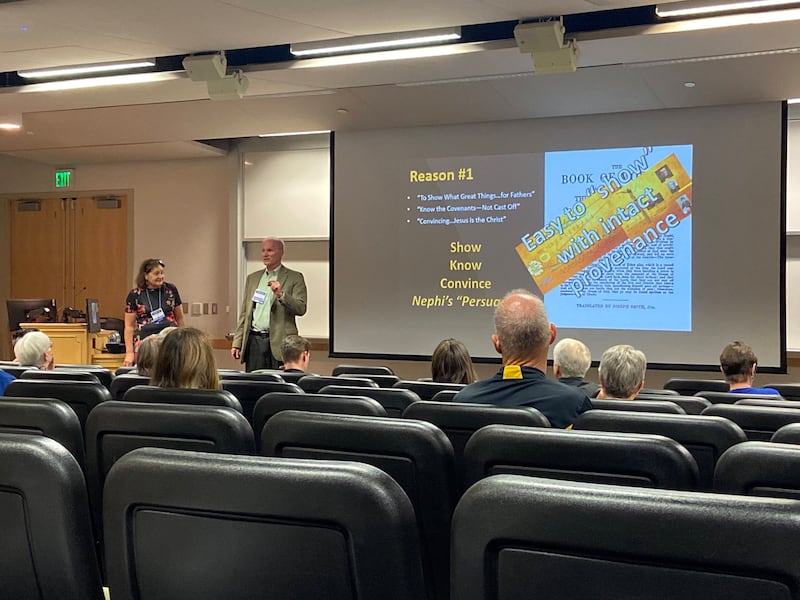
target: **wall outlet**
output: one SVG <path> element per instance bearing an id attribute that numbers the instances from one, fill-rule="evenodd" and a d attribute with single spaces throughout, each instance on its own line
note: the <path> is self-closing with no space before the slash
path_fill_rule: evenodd
<path id="1" fill-rule="evenodd" d="M 218 313 L 218 304 L 216 303 L 212 303 L 211 306 L 211 314 L 213 315 L 217 315 Z"/>

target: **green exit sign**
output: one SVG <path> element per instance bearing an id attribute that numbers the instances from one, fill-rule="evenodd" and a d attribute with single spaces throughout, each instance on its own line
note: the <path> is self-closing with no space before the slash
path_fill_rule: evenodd
<path id="1" fill-rule="evenodd" d="M 73 183 L 74 173 L 74 169 L 57 169 L 55 172 L 55 188 L 69 188 Z"/>

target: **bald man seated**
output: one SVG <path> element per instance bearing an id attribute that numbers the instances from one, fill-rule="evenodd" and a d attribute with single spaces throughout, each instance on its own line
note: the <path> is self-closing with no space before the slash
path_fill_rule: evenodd
<path id="1" fill-rule="evenodd" d="M 506 295 L 497 307 L 494 317 L 495 332 L 492 336 L 492 343 L 502 358 L 502 369 L 491 378 L 476 382 L 465 387 L 453 399 L 457 402 L 484 403 L 510 407 L 527 406 L 535 408 L 544 414 L 554 428 L 568 428 L 579 415 L 593 407 L 585 392 L 577 388 L 546 378 L 548 350 L 556 336 L 556 326 L 549 322 L 542 300 L 526 290 L 514 290 Z"/>

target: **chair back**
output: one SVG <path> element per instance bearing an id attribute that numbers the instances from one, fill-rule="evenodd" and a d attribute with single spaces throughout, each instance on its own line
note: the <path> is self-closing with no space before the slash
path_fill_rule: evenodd
<path id="1" fill-rule="evenodd" d="M 800 444 L 800 423 L 790 423 L 779 428 L 771 437 L 770 441 L 775 443 L 792 444 Z"/>
<path id="2" fill-rule="evenodd" d="M 726 418 L 737 424 L 743 429 L 749 440 L 754 441 L 769 441 L 773 434 L 781 427 L 789 423 L 800 422 L 800 410 L 794 409 L 739 405 L 716 404 L 703 411 L 702 415 L 718 416 Z"/>
<path id="3" fill-rule="evenodd" d="M 359 387 L 343 385 L 329 385 L 321 389 L 319 393 L 324 394 L 336 395 L 365 396 L 373 399 L 379 402 L 384 408 L 389 417 L 401 417 L 404 410 L 412 403 L 420 400 L 419 396 L 410 390 L 395 388 L 380 388 Z"/>
<path id="4" fill-rule="evenodd" d="M 29 370 L 30 370 L 30 366 L 24 366 L 22 367 L 15 364 L 3 364 L 5 365 L 0 365 L 0 369 L 13 376 L 18 378 L 24 373 Z"/>
<path id="5" fill-rule="evenodd" d="M 115 377 L 126 374 L 130 373 L 136 370 L 138 368 L 135 366 L 119 366 L 114 372 Z"/>
<path id="6" fill-rule="evenodd" d="M 719 457 L 730 447 L 746 441 L 747 437 L 741 428 L 729 420 L 718 417 L 687 415 L 633 413 L 617 411 L 592 410 L 580 415 L 573 426 L 575 430 L 611 431 L 662 435 L 674 440 L 682 445 L 691 453 L 698 467 L 699 477 L 699 489 L 709 492 L 713 486 L 714 470 Z"/>
<path id="7" fill-rule="evenodd" d="M 432 400 L 435 394 L 443 390 L 452 390 L 459 391 L 465 387 L 465 384 L 442 383 L 430 381 L 410 380 L 401 380 L 394 384 L 393 387 L 410 390 L 414 392 L 423 400 Z"/>
<path id="8" fill-rule="evenodd" d="M 0 595 L 6 599 L 70 600 L 103 600 L 103 593 L 93 539 L 86 491 L 81 470 L 73 456 L 64 446 L 47 437 L 21 434 L 0 433 L 0 528 L 2 539 L 0 546 Z"/>
<path id="9" fill-rule="evenodd" d="M 724 380 L 697 379 L 691 378 L 671 378 L 663 385 L 664 389 L 676 391 L 681 395 L 693 395 L 697 392 L 702 391 L 715 391 L 726 392 L 730 389 L 728 383 Z"/>
<path id="10" fill-rule="evenodd" d="M 224 390 L 228 391 L 236 397 L 242 406 L 242 412 L 247 420 L 252 423 L 253 413 L 255 405 L 260 398 L 264 395 L 271 392 L 278 392 L 300 394 L 304 393 L 302 389 L 296 384 L 282 381 L 268 380 L 223 379 L 221 383 Z"/>
<path id="11" fill-rule="evenodd" d="M 441 600 L 449 600 L 449 557 L 450 519 L 457 498 L 452 446 L 443 432 L 430 423 L 410 420 L 292 411 L 284 411 L 270 419 L 262 430 L 261 451 L 263 455 L 291 458 L 358 461 L 376 466 L 394 478 L 404 490 L 413 505 L 422 541 L 426 580 L 432 597 Z"/>
<path id="12" fill-rule="evenodd" d="M 386 366 L 362 365 L 350 365 L 345 364 L 341 365 L 337 365 L 332 371 L 332 376 L 337 376 L 345 374 L 356 374 L 361 375 L 365 374 L 382 375 L 387 375 L 391 376 L 395 375 L 394 371 L 390 368 Z"/>
<path id="13" fill-rule="evenodd" d="M 699 415 L 706 408 L 711 405 L 711 402 L 704 398 L 693 396 L 683 396 L 676 393 L 672 395 L 656 394 L 642 393 L 640 392 L 635 398 L 636 401 L 668 401 L 676 404 L 682 408 L 686 414 L 695 415 Z"/>
<path id="14" fill-rule="evenodd" d="M 434 394 L 431 400 L 435 402 L 454 402 L 457 394 L 459 390 L 442 390 Z"/>
<path id="15" fill-rule="evenodd" d="M 107 368 L 97 365 L 69 364 L 58 364 L 56 370 L 61 371 L 75 370 L 80 371 L 88 371 L 96 376 L 105 387 L 109 389 L 115 375 Z"/>
<path id="16" fill-rule="evenodd" d="M 795 383 L 793 384 L 768 384 L 764 387 L 772 388 L 779 392 L 782 397 L 788 400 L 800 400 L 800 384 Z"/>
<path id="17" fill-rule="evenodd" d="M 64 402 L 56 399 L 44 398 L 10 397 L 0 397 L 0 433 L 7 433 L 39 435 L 53 439 L 66 448 L 73 456 L 83 471 L 85 465 L 84 454 L 84 439 L 79 420 L 74 411 Z"/>
<path id="18" fill-rule="evenodd" d="M 219 379 L 223 381 L 228 380 L 237 381 L 241 380 L 245 381 L 268 382 L 284 382 L 283 378 L 279 373 L 273 372 L 268 373 L 266 372 L 257 373 L 237 371 L 229 371 L 219 370 Z"/>
<path id="19" fill-rule="evenodd" d="M 399 484 L 382 471 L 368 464 L 206 454 L 149 448 L 132 451 L 117 462 L 109 473 L 104 493 L 104 524 L 109 587 L 121 598 L 185 598 L 204 599 L 265 597 L 287 599 L 324 598 L 328 600 L 419 600 L 425 596 L 419 540 L 413 507 Z"/>
<path id="20" fill-rule="evenodd" d="M 461 600 L 484 600 L 488 597 L 508 599 L 571 600 L 594 598 L 621 600 L 695 598 L 706 600 L 800 599 L 800 567 L 795 546 L 800 532 L 797 501 L 580 483 L 503 475 L 481 480 L 463 495 L 454 514 L 452 536 L 452 597 Z"/>
<path id="21" fill-rule="evenodd" d="M 485 477 L 505 473 L 577 481 L 669 489 L 696 490 L 698 483 L 698 468 L 693 458 L 683 446 L 671 439 L 657 435 L 594 431 L 571 431 L 500 425 L 491 425 L 478 430 L 466 445 L 464 458 L 467 486 Z"/>
<path id="22" fill-rule="evenodd" d="M 87 381 L 49 380 L 27 379 L 18 379 L 9 383 L 5 391 L 6 396 L 23 397 L 54 398 L 62 401 L 71 407 L 76 414 L 83 432 L 88 415 L 92 409 L 101 403 L 112 399 L 110 392 L 103 385 Z"/>
<path id="23" fill-rule="evenodd" d="M 459 490 L 463 491 L 467 486 L 464 469 L 464 449 L 469 439 L 478 429 L 491 424 L 500 424 L 536 427 L 550 427 L 547 418 L 539 411 L 531 407 L 499 407 L 492 405 L 450 402 L 419 401 L 412 404 L 404 411 L 402 418 L 420 420 L 432 423 L 441 429 L 450 440 L 453 447 Z"/>
<path id="24" fill-rule="evenodd" d="M 28 369 L 17 378 L 22 379 L 43 379 L 56 380 L 79 381 L 89 381 L 98 384 L 102 384 L 96 374 L 88 371 L 68 370 L 62 370 L 56 369 L 47 371 L 36 369 Z"/>
<path id="25" fill-rule="evenodd" d="M 364 379 L 368 379 L 376 383 L 380 388 L 390 388 L 394 386 L 394 384 L 400 381 L 399 377 L 395 375 L 364 373 L 351 373 L 349 374 L 343 374 L 338 377 L 354 377 Z"/>
<path id="26" fill-rule="evenodd" d="M 773 396 L 769 398 L 759 398 L 747 397 L 737 401 L 734 405 L 755 406 L 794 409 L 800 409 L 800 401 L 793 400 L 777 399 L 777 396 Z"/>
<path id="27" fill-rule="evenodd" d="M 133 373 L 129 373 L 116 376 L 111 385 L 110 391 L 113 399 L 121 401 L 128 389 L 140 385 L 145 386 L 149 385 L 150 378 L 146 376 Z"/>
<path id="28" fill-rule="evenodd" d="M 669 389 L 651 388 L 643 387 L 639 394 L 664 396 L 665 395 L 670 396 L 675 395 L 679 395 L 677 391 Z"/>
<path id="29" fill-rule="evenodd" d="M 734 404 L 743 399 L 756 399 L 781 400 L 781 396 L 761 394 L 747 394 L 724 391 L 726 392 L 712 391 L 701 391 L 696 393 L 696 396 L 706 399 L 713 404 Z"/>
<path id="30" fill-rule="evenodd" d="M 265 369 L 252 372 L 253 375 L 266 374 L 279 375 L 284 382 L 296 384 L 303 377 L 312 373 L 300 371 L 291 371 L 287 372 L 282 370 L 272 370 Z"/>
<path id="31" fill-rule="evenodd" d="M 123 402 L 139 402 L 169 404 L 184 404 L 195 405 L 218 406 L 231 408 L 241 413 L 242 409 L 240 402 L 231 392 L 224 390 L 213 390 L 178 388 L 164 388 L 147 385 L 140 385 L 128 389 L 123 396 Z"/>
<path id="32" fill-rule="evenodd" d="M 685 414 L 684 410 L 674 402 L 666 400 L 654 400 L 642 401 L 632 400 L 602 399 L 592 398 L 591 402 L 594 409 L 636 412 L 659 413 Z"/>
<path id="33" fill-rule="evenodd" d="M 345 385 L 363 387 L 373 387 L 377 388 L 378 384 L 371 380 L 366 378 L 359 378 L 346 375 L 339 377 L 315 375 L 306 375 L 298 380 L 297 384 L 307 393 L 318 393 L 324 387 L 328 385 Z"/>
<path id="34" fill-rule="evenodd" d="M 800 447 L 794 445 L 769 442 L 747 442 L 733 447 L 724 453 L 718 463 L 714 478 L 714 489 L 720 493 L 800 499 Z"/>

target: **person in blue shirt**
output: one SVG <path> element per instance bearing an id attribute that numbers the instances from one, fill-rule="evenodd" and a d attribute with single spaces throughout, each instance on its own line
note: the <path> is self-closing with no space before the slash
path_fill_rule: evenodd
<path id="1" fill-rule="evenodd" d="M 0 397 L 5 393 L 5 390 L 8 384 L 15 379 L 15 377 L 3 370 L 0 370 Z"/>
<path id="2" fill-rule="evenodd" d="M 758 388 L 752 386 L 757 367 L 757 358 L 752 348 L 747 344 L 741 341 L 735 341 L 725 346 L 720 355 L 720 368 L 730 387 L 730 392 L 745 394 L 757 394 L 780 395 L 777 390 L 770 388 Z"/>

